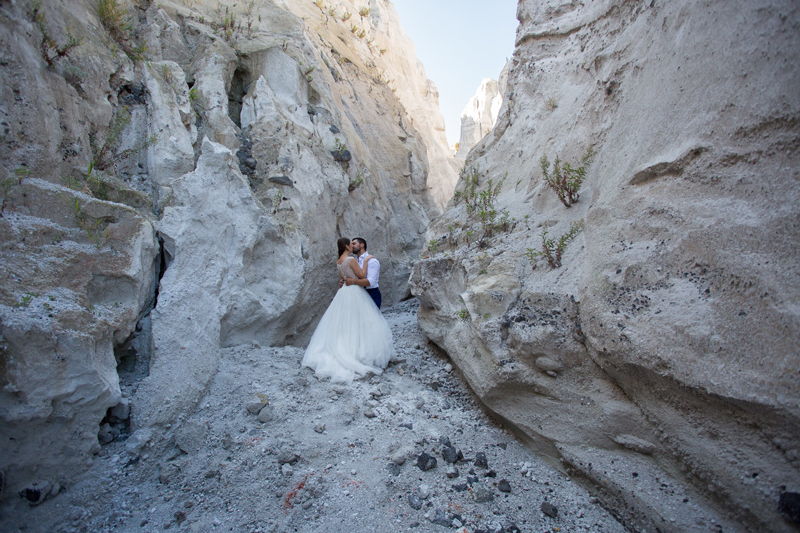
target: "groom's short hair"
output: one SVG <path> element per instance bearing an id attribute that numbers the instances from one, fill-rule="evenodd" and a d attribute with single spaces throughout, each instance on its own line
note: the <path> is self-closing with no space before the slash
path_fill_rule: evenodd
<path id="1" fill-rule="evenodd" d="M 353 238 L 352 240 L 360 242 L 363 247 L 364 250 L 367 250 L 367 244 L 366 240 L 360 237 L 355 237 L 357 238 Z"/>

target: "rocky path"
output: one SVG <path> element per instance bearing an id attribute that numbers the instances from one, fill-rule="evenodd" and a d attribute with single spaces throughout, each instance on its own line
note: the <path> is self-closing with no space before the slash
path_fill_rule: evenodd
<path id="1" fill-rule="evenodd" d="M 512 435 L 490 422 L 447 362 L 428 345 L 416 325 L 414 300 L 384 310 L 395 337 L 396 357 L 384 374 L 346 386 L 318 381 L 310 371 L 299 367 L 302 349 L 243 346 L 225 349 L 219 371 L 201 404 L 176 433 L 174 446 L 158 452 L 148 444 L 150 434 L 141 430 L 124 441 L 105 446 L 83 479 L 37 507 L 18 506 L 2 511 L 3 531 L 126 531 L 339 532 L 456 531 L 465 532 L 626 531 L 586 491 L 530 453 Z"/>

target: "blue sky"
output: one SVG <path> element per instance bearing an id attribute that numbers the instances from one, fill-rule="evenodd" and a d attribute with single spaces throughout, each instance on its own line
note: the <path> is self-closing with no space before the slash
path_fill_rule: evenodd
<path id="1" fill-rule="evenodd" d="M 448 141 L 451 146 L 458 141 L 460 130 L 460 114 L 484 77 L 497 79 L 505 61 L 512 56 L 517 24 L 516 15 L 516 0 L 392 0 L 405 32 L 415 44 L 417 57 L 423 62 L 427 76 L 437 85 L 440 96 L 440 106 L 444 117 Z"/>

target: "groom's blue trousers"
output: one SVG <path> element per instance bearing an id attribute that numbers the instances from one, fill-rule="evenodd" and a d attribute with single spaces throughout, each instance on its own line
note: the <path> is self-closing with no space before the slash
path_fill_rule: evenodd
<path id="1" fill-rule="evenodd" d="M 381 307 L 382 299 L 380 290 L 376 287 L 377 288 L 366 288 L 366 290 L 371 298 L 372 298 L 376 305 L 380 309 Z"/>

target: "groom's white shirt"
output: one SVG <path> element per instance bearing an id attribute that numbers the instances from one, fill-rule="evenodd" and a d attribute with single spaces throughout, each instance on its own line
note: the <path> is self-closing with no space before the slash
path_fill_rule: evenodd
<path id="1" fill-rule="evenodd" d="M 377 258 L 373 257 L 370 261 L 367 278 L 370 284 L 367 288 L 379 288 L 380 264 Z M 363 264 L 364 260 L 369 254 L 365 252 L 365 253 L 359 256 L 357 260 L 358 260 L 359 267 L 363 269 L 364 265 Z"/>

